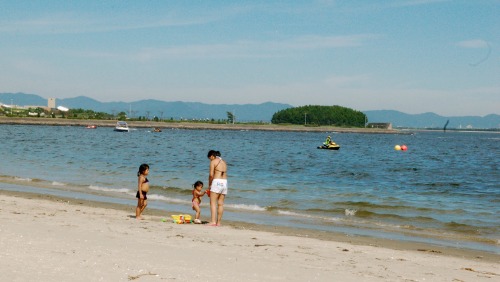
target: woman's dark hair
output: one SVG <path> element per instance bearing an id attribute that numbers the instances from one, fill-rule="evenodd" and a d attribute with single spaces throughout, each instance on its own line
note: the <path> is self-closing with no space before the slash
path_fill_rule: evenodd
<path id="1" fill-rule="evenodd" d="M 208 156 L 208 158 L 212 156 L 219 157 L 221 156 L 221 153 L 219 151 L 211 150 L 208 152 L 207 158 Z"/>
<path id="2" fill-rule="evenodd" d="M 149 165 L 147 164 L 141 164 L 139 168 L 139 170 L 137 174 L 137 176 L 139 176 L 144 173 L 148 168 L 149 170 Z"/>
<path id="3" fill-rule="evenodd" d="M 203 182 L 198 180 L 199 181 L 197 181 L 192 185 L 194 189 L 195 187 L 196 189 L 196 187 L 201 185 L 202 187 L 204 185 Z"/>

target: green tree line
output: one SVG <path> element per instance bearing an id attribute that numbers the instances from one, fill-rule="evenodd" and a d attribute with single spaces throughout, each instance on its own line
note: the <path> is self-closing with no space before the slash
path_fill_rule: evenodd
<path id="1" fill-rule="evenodd" d="M 364 127 L 367 120 L 367 118 L 365 114 L 359 111 L 337 105 L 331 106 L 308 105 L 305 106 L 290 108 L 278 111 L 273 116 L 271 122 L 274 124 L 299 124 L 319 126 L 323 125 L 345 127 Z"/>
<path id="2" fill-rule="evenodd" d="M 77 109 L 71 109 L 66 113 L 66 117 L 68 118 L 79 119 L 101 119 L 99 120 L 106 119 L 113 119 L 113 116 L 107 113 L 103 112 L 98 112 L 91 110 L 79 108 L 75 108 Z"/>

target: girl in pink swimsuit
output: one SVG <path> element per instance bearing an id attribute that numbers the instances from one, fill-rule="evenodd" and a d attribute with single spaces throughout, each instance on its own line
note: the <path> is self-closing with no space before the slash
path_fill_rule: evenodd
<path id="1" fill-rule="evenodd" d="M 191 186 L 193 186 L 192 195 L 193 195 L 192 202 L 192 209 L 196 211 L 195 220 L 194 218 L 194 223 L 199 224 L 201 223 L 200 217 L 201 211 L 200 207 L 201 201 L 201 197 L 205 195 L 208 191 L 202 191 L 203 186 L 203 182 L 199 181 L 197 181 Z"/>

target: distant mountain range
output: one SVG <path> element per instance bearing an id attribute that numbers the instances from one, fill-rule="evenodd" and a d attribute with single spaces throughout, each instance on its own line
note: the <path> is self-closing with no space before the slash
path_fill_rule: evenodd
<path id="1" fill-rule="evenodd" d="M 92 110 L 98 112 L 104 112 L 112 114 L 117 114 L 124 111 L 129 117 L 136 117 L 143 116 L 151 118 L 158 117 L 164 119 L 168 119 L 172 118 L 177 119 L 228 119 L 227 112 L 232 112 L 235 116 L 237 121 L 245 122 L 254 121 L 270 122 L 273 114 L 280 110 L 292 107 L 291 105 L 278 103 L 246 104 L 208 104 L 193 102 L 169 102 L 149 99 L 131 102 L 102 102 L 83 96 L 72 98 L 56 99 L 56 106 L 63 106 L 69 108 L 79 108 Z M 0 93 L 0 103 L 10 105 L 11 101 L 15 105 L 23 106 L 26 105 L 32 105 L 48 106 L 48 99 L 33 94 L 15 93 Z"/>
<path id="2" fill-rule="evenodd" d="M 227 112 L 232 112 L 236 117 L 236 121 L 245 122 L 257 121 L 269 123 L 274 113 L 280 110 L 293 107 L 292 105 L 270 102 L 259 104 L 208 104 L 193 102 L 169 102 L 149 99 L 131 102 L 102 102 L 83 96 L 72 98 L 56 99 L 56 106 L 63 106 L 69 108 L 79 108 L 114 114 L 125 112 L 131 117 L 146 116 L 152 118 L 156 116 L 165 119 L 181 119 L 227 119 Z M 408 114 L 392 110 L 374 110 L 372 111 L 364 111 L 368 118 L 368 122 L 392 123 L 394 128 L 443 128 L 449 120 L 447 128 L 500 129 L 500 115 L 492 114 L 483 117 L 477 116 L 445 117 L 434 113 Z M 20 106 L 47 106 L 48 102 L 46 98 L 34 94 L 16 93 L 0 93 L 0 103 L 8 105 L 12 104 Z"/>
<path id="3" fill-rule="evenodd" d="M 477 116 L 468 116 L 446 117 L 438 115 L 434 113 L 410 114 L 406 114 L 398 111 L 390 110 L 373 110 L 363 112 L 367 115 L 369 122 L 391 122 L 394 128 L 402 127 L 405 128 L 443 128 L 447 123 L 447 128 L 450 129 L 454 128 L 457 129 L 500 129 L 500 115 L 494 114 L 487 115 L 483 117 Z"/>

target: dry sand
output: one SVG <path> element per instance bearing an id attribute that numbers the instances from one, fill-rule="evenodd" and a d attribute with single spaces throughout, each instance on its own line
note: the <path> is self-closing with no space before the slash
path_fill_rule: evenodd
<path id="1" fill-rule="evenodd" d="M 173 212 L 165 211 L 163 216 L 146 211 L 144 221 L 134 219 L 134 206 L 118 209 L 103 205 L 36 196 L 28 194 L 1 192 L 0 197 L 0 250 L 0 273 L 2 281 L 236 281 L 464 281 L 500 281 L 499 255 L 477 256 L 450 255 L 429 250 L 424 251 L 389 248 L 369 245 L 294 236 L 227 226 L 218 227 L 190 224 L 182 225 L 161 221 Z"/>

